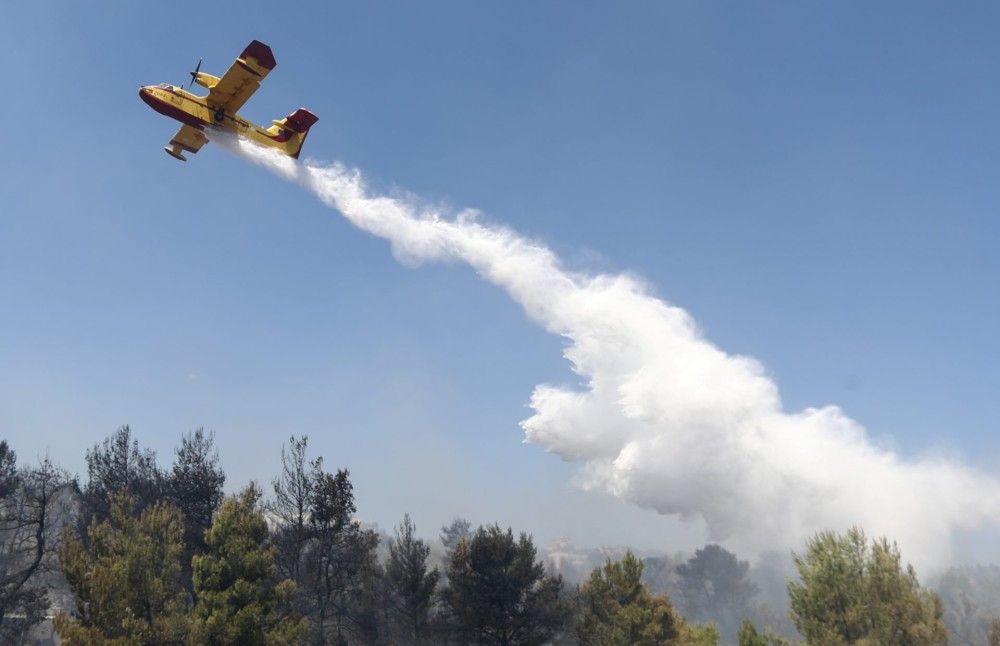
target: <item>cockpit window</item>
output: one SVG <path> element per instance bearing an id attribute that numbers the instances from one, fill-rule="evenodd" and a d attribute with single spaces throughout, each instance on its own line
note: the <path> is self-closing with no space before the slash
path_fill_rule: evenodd
<path id="1" fill-rule="evenodd" d="M 164 84 L 159 84 L 157 87 L 161 89 L 171 89 L 172 86 L 168 85 L 170 84 L 162 83 Z"/>

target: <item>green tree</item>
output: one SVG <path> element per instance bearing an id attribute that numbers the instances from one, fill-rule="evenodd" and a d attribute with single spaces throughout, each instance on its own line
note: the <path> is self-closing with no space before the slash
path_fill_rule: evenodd
<path id="1" fill-rule="evenodd" d="M 224 496 L 223 489 L 225 478 L 214 443 L 214 434 L 207 434 L 200 428 L 182 437 L 181 444 L 175 449 L 175 459 L 166 482 L 166 489 L 170 501 L 180 509 L 184 519 L 184 533 L 183 578 L 186 589 L 193 592 L 191 565 L 194 554 L 204 553 L 206 547 L 205 534 L 211 525 L 213 514 L 220 506 Z"/>
<path id="2" fill-rule="evenodd" d="M 758 631 L 751 619 L 745 618 L 742 623 L 737 634 L 737 640 L 738 646 L 788 646 L 789 642 L 768 629 L 763 632 Z"/>
<path id="3" fill-rule="evenodd" d="M 603 568 L 596 568 L 580 590 L 580 615 L 576 632 L 582 645 L 608 646 L 710 645 L 718 642 L 718 634 L 712 626 L 691 626 L 679 615 L 666 595 L 652 595 L 642 581 L 643 563 L 629 550 L 621 561 L 615 562 L 608 560 Z"/>
<path id="4" fill-rule="evenodd" d="M 563 584 L 561 577 L 547 575 L 543 564 L 535 561 L 536 550 L 530 537 L 523 533 L 516 542 L 510 529 L 504 531 L 497 525 L 479 528 L 471 539 L 460 540 L 452 551 L 447 570 L 448 585 L 442 596 L 457 636 L 462 643 L 481 644 L 497 644 L 501 646 L 545 644 L 562 628 L 567 616 L 567 609 L 560 596 Z"/>
<path id="5" fill-rule="evenodd" d="M 947 644 L 947 636 L 940 600 L 935 593 L 920 586 L 912 566 L 903 567 L 898 547 L 883 537 L 870 543 L 859 528 L 853 528 L 844 535 L 828 532 L 820 533 L 811 540 L 804 555 L 795 555 L 794 560 L 800 579 L 788 584 L 792 616 L 796 626 L 809 643 L 825 645 L 852 644 L 892 644 L 896 646 L 918 646 Z"/>
<path id="6" fill-rule="evenodd" d="M 430 610 L 434 593 L 440 574 L 436 568 L 428 571 L 427 562 L 430 551 L 428 544 L 414 536 L 415 527 L 407 513 L 400 526 L 395 529 L 395 536 L 389 542 L 389 558 L 385 567 L 386 587 L 395 622 L 397 642 L 416 644 L 424 642 L 427 637 Z"/>
<path id="7" fill-rule="evenodd" d="M 288 603 L 295 591 L 295 583 L 286 579 L 273 586 L 269 584 L 274 571 L 274 548 L 268 545 L 268 530 L 266 521 L 258 506 L 260 491 L 252 484 L 238 495 L 224 500 L 206 536 L 207 552 L 195 556 L 193 564 L 195 592 L 197 596 L 191 633 L 193 643 L 211 645 L 232 645 L 295 644 L 307 627 L 306 621 L 288 612 Z"/>
<path id="8" fill-rule="evenodd" d="M 88 530 L 89 546 L 67 530 L 59 555 L 63 571 L 76 600 L 76 616 L 60 615 L 56 618 L 56 629 L 64 642 L 71 644 L 183 644 L 188 626 L 188 618 L 185 612 L 185 594 L 181 584 L 181 556 L 183 549 L 183 520 L 179 511 L 168 503 L 159 503 L 147 508 L 137 517 L 134 512 L 134 501 L 126 492 L 113 496 L 110 518 L 101 522 L 93 521 Z"/>

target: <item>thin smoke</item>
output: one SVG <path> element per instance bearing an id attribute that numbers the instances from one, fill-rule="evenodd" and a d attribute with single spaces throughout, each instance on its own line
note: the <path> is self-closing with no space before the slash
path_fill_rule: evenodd
<path id="1" fill-rule="evenodd" d="M 387 240 L 400 260 L 466 262 L 483 278 L 505 290 L 538 323 L 569 341 L 563 355 L 586 384 L 580 389 L 544 384 L 536 387 L 529 402 L 535 413 L 521 423 L 526 440 L 581 465 L 578 481 L 585 489 L 605 491 L 647 509 L 704 522 L 709 538 L 755 555 L 770 550 L 799 549 L 815 531 L 861 525 L 870 533 L 897 539 L 907 559 L 932 571 L 948 564 L 953 533 L 1000 520 L 1000 482 L 957 461 L 940 458 L 906 459 L 873 443 L 862 426 L 834 406 L 785 412 L 776 386 L 754 358 L 724 353 L 704 337 L 688 312 L 653 296 L 635 278 L 620 274 L 587 274 L 566 270 L 550 249 L 501 226 L 483 223 L 472 210 L 450 217 L 406 199 L 370 194 L 360 172 L 337 163 L 299 162 L 247 142 L 222 139 L 220 143 L 282 177 L 306 187 L 360 229 Z"/>

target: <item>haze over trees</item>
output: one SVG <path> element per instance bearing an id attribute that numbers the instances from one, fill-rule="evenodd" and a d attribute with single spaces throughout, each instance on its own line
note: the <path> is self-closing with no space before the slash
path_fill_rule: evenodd
<path id="1" fill-rule="evenodd" d="M 143 449 L 127 425 L 86 451 L 87 478 L 82 485 L 45 459 L 34 465 L 20 465 L 13 449 L 0 440 L 0 642 L 17 644 L 41 636 L 31 629 L 54 615 L 53 627 L 66 644 L 461 644 L 465 645 L 628 644 L 775 646 L 794 643 L 931 645 L 1000 643 L 1000 622 L 992 615 L 1000 588 L 1000 567 L 952 569 L 936 582 L 941 595 L 923 585 L 888 538 L 867 539 L 861 530 L 818 533 L 795 558 L 787 572 L 766 559 L 753 566 L 719 545 L 706 545 L 688 557 L 656 555 L 641 558 L 630 550 L 577 553 L 564 541 L 556 553 L 538 547 L 529 534 L 495 523 L 477 527 L 458 517 L 432 541 L 423 538 L 407 513 L 387 536 L 361 522 L 349 470 L 328 470 L 321 456 L 310 456 L 308 437 L 291 436 L 278 453 L 268 496 L 253 483 L 226 497 L 226 479 L 212 434 L 199 429 L 181 436 L 169 468 L 161 468 L 153 451 Z"/>

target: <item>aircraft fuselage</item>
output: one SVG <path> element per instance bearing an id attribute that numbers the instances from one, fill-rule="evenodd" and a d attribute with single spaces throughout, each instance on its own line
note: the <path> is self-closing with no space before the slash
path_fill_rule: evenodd
<path id="1" fill-rule="evenodd" d="M 139 97 L 157 112 L 200 130 L 210 126 L 226 129 L 263 145 L 274 147 L 288 141 L 289 137 L 287 133 L 272 134 L 262 127 L 243 118 L 238 114 L 230 114 L 220 109 L 215 109 L 208 105 L 204 96 L 198 96 L 179 87 L 166 84 L 141 86 L 139 90 Z"/>

